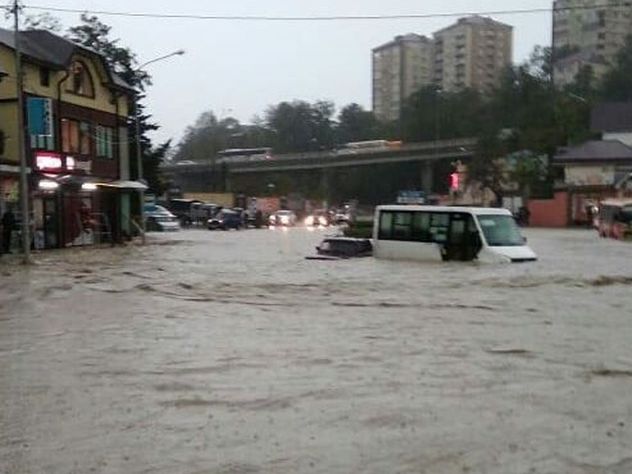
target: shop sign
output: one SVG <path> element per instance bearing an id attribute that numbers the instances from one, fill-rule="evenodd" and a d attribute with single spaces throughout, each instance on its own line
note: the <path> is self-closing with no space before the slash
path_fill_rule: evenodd
<path id="1" fill-rule="evenodd" d="M 37 152 L 35 156 L 36 168 L 42 171 L 63 171 L 63 164 L 61 155 L 55 153 L 47 152 Z"/>
<path id="2" fill-rule="evenodd" d="M 74 157 L 70 156 L 63 157 L 62 155 L 53 152 L 37 151 L 35 157 L 36 168 L 41 171 L 50 172 L 77 171 L 82 171 L 88 175 L 91 171 L 91 161 L 77 161 Z"/>
<path id="3" fill-rule="evenodd" d="M 75 161 L 74 164 L 74 169 L 76 170 L 85 172 L 86 174 L 90 174 L 91 172 L 91 161 Z"/>
<path id="4" fill-rule="evenodd" d="M 66 168 L 70 171 L 82 171 L 87 174 L 91 173 L 91 160 L 85 161 L 80 161 L 75 159 L 71 156 L 66 156 Z"/>
<path id="5" fill-rule="evenodd" d="M 411 190 L 403 190 L 398 193 L 397 204 L 410 205 L 422 205 L 426 203 L 426 196 L 423 191 Z"/>
<path id="6" fill-rule="evenodd" d="M 29 134 L 32 136 L 40 136 L 53 137 L 52 105 L 52 100 L 47 98 L 29 97 L 27 100 L 27 118 Z"/>

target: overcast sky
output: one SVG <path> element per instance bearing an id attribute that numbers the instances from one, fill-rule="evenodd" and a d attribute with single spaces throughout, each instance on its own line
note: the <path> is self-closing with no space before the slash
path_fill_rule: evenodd
<path id="1" fill-rule="evenodd" d="M 147 67 L 155 83 L 148 92 L 149 107 L 161 129 L 154 138 L 161 140 L 172 137 L 177 143 L 185 129 L 204 111 L 213 110 L 219 117 L 232 116 L 248 123 L 255 114 L 262 114 L 268 105 L 284 100 L 303 99 L 310 101 L 325 99 L 334 101 L 338 107 L 355 101 L 368 108 L 371 103 L 371 49 L 397 35 L 412 32 L 427 35 L 453 22 L 455 18 L 403 20 L 313 22 L 307 23 L 185 20 L 111 17 L 101 14 L 101 20 L 113 27 L 113 35 L 134 51 L 142 62 L 181 48 L 187 53 Z M 229 0 L 222 1 L 178 0 L 39 0 L 33 4 L 67 8 L 137 12 L 285 16 L 473 12 L 551 7 L 552 0 L 314 0 Z M 551 16 L 548 12 L 535 14 L 499 15 L 493 18 L 514 25 L 514 61 L 526 59 L 534 45 L 550 45 Z M 54 13 L 66 27 L 78 23 L 78 14 Z"/>

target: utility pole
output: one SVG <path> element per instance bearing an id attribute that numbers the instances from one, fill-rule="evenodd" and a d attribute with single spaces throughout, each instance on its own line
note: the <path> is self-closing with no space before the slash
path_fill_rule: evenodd
<path id="1" fill-rule="evenodd" d="M 21 233 L 22 239 L 23 261 L 26 265 L 30 263 L 30 223 L 29 202 L 28 198 L 29 192 L 27 174 L 27 165 L 25 151 L 25 133 L 24 110 L 23 85 L 23 74 L 21 60 L 21 50 L 19 30 L 19 10 L 20 8 L 18 0 L 14 0 L 12 10 L 14 18 L 14 34 L 16 81 L 17 107 L 17 118 L 18 132 L 17 134 L 18 154 L 20 162 L 20 197 L 21 219 Z"/>

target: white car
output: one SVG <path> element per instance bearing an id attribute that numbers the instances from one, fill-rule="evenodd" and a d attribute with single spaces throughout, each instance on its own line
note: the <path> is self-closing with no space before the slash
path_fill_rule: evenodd
<path id="1" fill-rule="evenodd" d="M 177 217 L 165 208 L 163 206 L 155 205 L 150 205 L 145 207 L 145 215 L 146 231 L 160 231 L 164 232 L 173 231 L 180 231 L 180 224 Z"/>
<path id="2" fill-rule="evenodd" d="M 281 210 L 276 212 L 269 217 L 269 224 L 272 226 L 292 226 L 296 225 L 297 217 L 295 213 L 289 210 Z"/>

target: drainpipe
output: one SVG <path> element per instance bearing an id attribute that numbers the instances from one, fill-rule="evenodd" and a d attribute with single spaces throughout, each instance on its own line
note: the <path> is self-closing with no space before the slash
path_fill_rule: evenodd
<path id="1" fill-rule="evenodd" d="M 69 71 L 66 70 L 63 77 L 57 82 L 56 113 L 56 120 L 54 121 L 55 131 L 55 149 L 61 156 L 63 152 L 61 118 L 61 93 L 62 84 L 67 80 L 70 75 Z M 59 248 L 63 247 L 64 233 L 64 225 L 65 217 L 63 211 L 63 189 L 61 186 L 57 193 L 56 208 L 58 224 L 56 230 L 57 236 L 57 245 Z"/>

